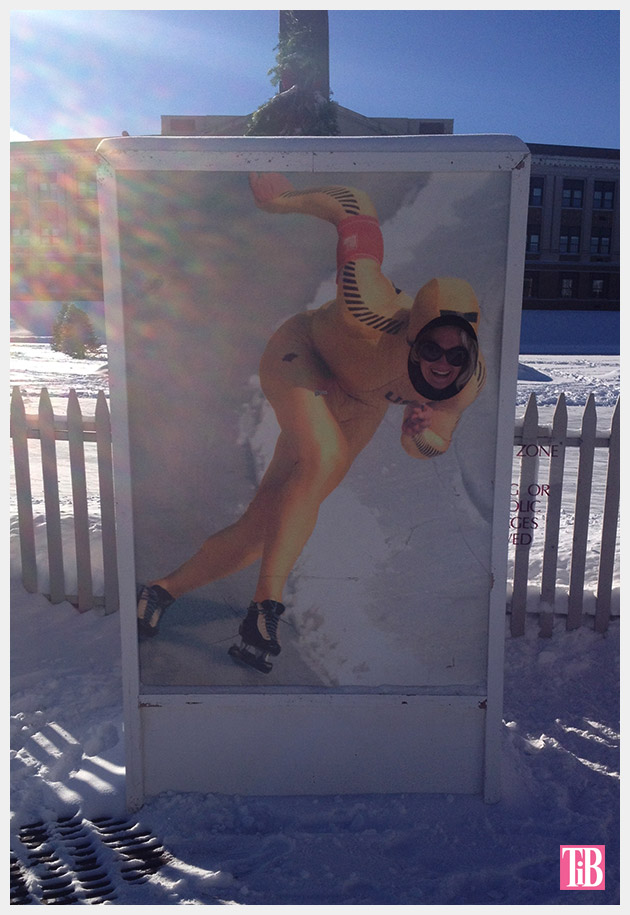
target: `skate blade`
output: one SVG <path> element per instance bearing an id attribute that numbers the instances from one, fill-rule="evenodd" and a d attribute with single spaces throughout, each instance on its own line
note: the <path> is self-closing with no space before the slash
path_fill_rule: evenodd
<path id="1" fill-rule="evenodd" d="M 273 665 L 266 659 L 266 653 L 261 652 L 257 654 L 244 646 L 232 645 L 228 651 L 228 653 L 232 659 L 255 669 L 262 673 L 269 673 L 272 669 Z"/>

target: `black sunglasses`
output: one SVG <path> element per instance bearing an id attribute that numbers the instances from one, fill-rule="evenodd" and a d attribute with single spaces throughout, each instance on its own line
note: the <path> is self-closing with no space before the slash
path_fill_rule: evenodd
<path id="1" fill-rule="evenodd" d="M 426 361 L 431 362 L 437 362 L 443 355 L 451 366 L 458 367 L 464 366 L 468 361 L 469 356 L 465 346 L 457 346 L 445 350 L 437 343 L 431 340 L 421 341 L 416 345 L 415 350 L 417 356 Z"/>

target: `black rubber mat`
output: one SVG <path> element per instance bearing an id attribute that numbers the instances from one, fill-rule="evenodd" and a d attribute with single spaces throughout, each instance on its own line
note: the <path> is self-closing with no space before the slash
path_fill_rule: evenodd
<path id="1" fill-rule="evenodd" d="M 47 822 L 40 821 L 22 826 L 10 855 L 10 904 L 96 904 L 116 901 L 116 888 L 122 880 L 129 884 L 142 883 L 170 858 L 159 839 L 135 820 L 120 818 L 102 818 L 88 822 L 78 814 Z"/>

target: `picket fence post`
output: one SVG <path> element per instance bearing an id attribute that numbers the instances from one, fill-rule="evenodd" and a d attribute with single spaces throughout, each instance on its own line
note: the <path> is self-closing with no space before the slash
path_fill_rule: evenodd
<path id="1" fill-rule="evenodd" d="M 98 470 L 100 504 L 101 508 L 101 528 L 103 560 L 105 613 L 108 614 L 119 610 L 119 593 L 114 489 L 110 414 L 104 392 L 102 390 L 98 392 L 95 414 Z"/>
<path id="2" fill-rule="evenodd" d="M 28 440 L 28 433 L 24 403 L 19 389 L 16 385 L 12 392 L 10 414 L 10 432 L 13 442 L 13 449 L 20 549 L 22 581 L 25 589 L 30 593 L 38 593 L 38 579 L 35 540 Z"/>
<path id="3" fill-rule="evenodd" d="M 529 550 L 532 542 L 531 537 L 519 537 L 515 549 L 513 589 L 511 605 L 511 635 L 516 636 L 524 634 L 528 591 Z M 526 497 L 530 490 L 530 486 L 535 482 L 538 462 L 537 449 L 533 455 L 528 454 L 524 448 L 522 459 L 518 493 L 517 497 L 519 501 Z M 531 394 L 529 399 L 523 422 L 522 441 L 524 445 L 538 442 L 538 410 L 535 395 Z"/>
<path id="4" fill-rule="evenodd" d="M 568 601 L 568 611 L 566 625 L 569 630 L 581 627 L 582 619 L 586 556 L 588 538 L 597 418 L 596 413 L 594 396 L 591 392 L 583 412 L 575 506 L 575 514 Z"/>
<path id="5" fill-rule="evenodd" d="M 66 599 L 59 498 L 58 473 L 53 409 L 47 388 L 42 388 L 40 395 L 39 410 L 39 424 L 46 521 L 46 527 L 48 551 L 49 581 L 50 599 L 52 603 L 60 603 Z"/>
<path id="6" fill-rule="evenodd" d="M 620 403 L 618 399 L 611 423 L 603 521 L 594 629 L 599 632 L 607 631 L 609 623 L 613 573 L 617 534 L 620 493 Z"/>
<path id="7" fill-rule="evenodd" d="M 555 408 L 552 426 L 552 442 L 555 447 L 552 451 L 549 468 L 547 508 L 545 524 L 545 538 L 543 554 L 543 565 L 541 585 L 541 610 L 539 618 L 539 630 L 541 637 L 551 637 L 553 626 L 559 544 L 560 536 L 560 526 L 568 418 L 565 395 L 561 393 Z"/>
<path id="8" fill-rule="evenodd" d="M 92 570 L 91 561 L 84 442 L 83 419 L 78 398 L 75 390 L 71 389 L 69 393 L 67 411 L 68 435 L 73 507 L 77 581 L 77 608 L 81 612 L 91 609 L 93 604 Z"/>

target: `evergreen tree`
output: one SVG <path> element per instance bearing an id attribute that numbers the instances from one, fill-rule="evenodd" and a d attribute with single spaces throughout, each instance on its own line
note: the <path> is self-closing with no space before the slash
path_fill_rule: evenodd
<path id="1" fill-rule="evenodd" d="M 53 324 L 51 347 L 54 351 L 62 352 L 72 357 L 81 359 L 86 358 L 89 353 L 97 351 L 100 345 L 93 328 L 91 320 L 87 313 L 72 303 L 63 303 L 60 311 Z"/>
<path id="2" fill-rule="evenodd" d="M 311 18 L 314 14 L 309 11 L 284 11 L 284 27 L 281 31 L 276 49 L 276 66 L 269 71 L 272 85 L 279 86 L 281 91 L 260 107 L 251 116 L 245 134 L 251 136 L 332 136 L 338 134 L 337 115 L 337 104 L 331 101 L 327 78 L 323 78 L 321 58 L 321 39 Z"/>

